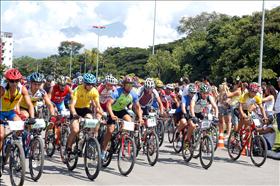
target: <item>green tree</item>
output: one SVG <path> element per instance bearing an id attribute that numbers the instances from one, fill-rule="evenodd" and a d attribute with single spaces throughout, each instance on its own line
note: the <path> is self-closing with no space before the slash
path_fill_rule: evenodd
<path id="1" fill-rule="evenodd" d="M 78 54 L 80 49 L 84 47 L 84 45 L 78 42 L 72 41 L 63 41 L 60 44 L 59 48 L 58 46 L 58 52 L 61 57 L 66 56 L 70 56 L 72 50 L 72 55 L 76 55 Z"/>

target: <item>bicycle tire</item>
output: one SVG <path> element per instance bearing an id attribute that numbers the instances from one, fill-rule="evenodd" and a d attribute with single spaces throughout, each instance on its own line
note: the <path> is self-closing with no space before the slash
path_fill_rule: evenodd
<path id="1" fill-rule="evenodd" d="M 232 130 L 228 139 L 228 143 L 227 147 L 229 156 L 230 156 L 231 160 L 235 161 L 240 157 L 242 150 L 241 143 L 242 145 L 242 139 L 239 133 L 233 130 Z M 234 153 L 235 151 L 236 153 Z M 236 156 L 234 155 L 236 154 Z"/>
<path id="2" fill-rule="evenodd" d="M 159 141 L 159 147 L 161 147 L 163 143 L 164 139 L 164 136 L 165 130 L 163 121 L 158 121 L 156 130 L 157 132 L 158 137 Z"/>
<path id="3" fill-rule="evenodd" d="M 118 167 L 119 171 L 122 175 L 126 176 L 132 172 L 136 159 L 136 147 L 135 143 L 133 139 L 127 135 L 122 135 L 120 141 L 121 139 L 120 146 L 118 152 Z M 132 150 L 133 151 L 128 150 L 128 154 L 131 158 L 132 157 L 130 166 L 129 167 L 127 170 L 124 170 L 121 164 L 122 164 L 121 161 L 123 157 L 126 143 L 128 144 L 128 149 L 132 148 Z M 131 152 L 132 152 L 132 156 L 131 157 Z"/>
<path id="4" fill-rule="evenodd" d="M 41 176 L 43 171 L 44 163 L 44 154 L 43 141 L 40 137 L 36 137 L 31 141 L 30 146 L 29 163 L 29 168 L 31 177 L 33 181 L 37 181 Z M 36 141 L 39 145 L 39 154 L 38 156 L 40 163 L 38 171 L 38 173 L 36 176 L 33 165 L 33 161 L 35 157 L 34 156 L 34 151 L 36 151 L 32 147 Z"/>
<path id="5" fill-rule="evenodd" d="M 176 134 L 178 133 L 178 129 L 176 128 L 173 135 L 174 136 L 173 139 L 172 145 L 174 150 L 176 153 L 180 153 L 182 149 L 182 138 L 180 138 L 180 135 L 182 135 L 181 132 L 179 133 L 178 138 Z M 181 146 L 178 146 L 178 143 L 181 143 Z"/>
<path id="6" fill-rule="evenodd" d="M 182 151 L 182 156 L 185 162 L 187 163 L 192 159 L 193 155 L 193 148 L 191 147 L 185 148 L 186 141 L 184 140 L 186 135 L 186 133 L 184 133 L 182 140 L 182 149 L 181 153 Z M 193 138 L 192 136 L 190 144 L 193 144 Z"/>
<path id="7" fill-rule="evenodd" d="M 100 145 L 97 139 L 95 138 L 88 138 L 86 142 L 86 146 L 84 154 L 84 161 L 85 171 L 87 175 L 87 177 L 91 180 L 92 180 L 96 179 L 99 174 L 101 167 L 101 152 Z M 97 155 L 94 154 L 95 160 L 97 156 L 97 160 L 96 162 L 97 164 L 94 172 L 92 173 L 89 169 L 88 160 L 92 158 L 92 151 L 95 152 L 97 152 Z"/>
<path id="8" fill-rule="evenodd" d="M 79 155 L 78 157 L 78 138 L 76 138 L 75 142 L 74 151 L 67 155 L 68 157 L 66 163 L 67 167 L 69 171 L 73 171 L 76 167 L 78 162 Z M 70 156 L 74 156 L 74 158 L 71 158 L 70 160 Z M 69 161 L 73 161 L 72 163 Z"/>
<path id="9" fill-rule="evenodd" d="M 147 139 L 146 144 L 147 142 L 146 148 L 147 146 L 146 152 L 148 161 L 151 166 L 153 166 L 157 163 L 159 154 L 159 142 L 158 137 L 156 133 L 157 132 L 152 131 L 150 132 L 149 132 L 147 136 Z M 155 157 L 156 158 L 152 159 L 152 156 L 155 152 Z M 154 139 L 155 141 L 153 143 L 149 140 L 153 140 Z M 150 151 L 150 147 L 153 148 L 151 152 Z"/>
<path id="10" fill-rule="evenodd" d="M 250 157 L 252 162 L 255 166 L 260 167 L 265 163 L 267 156 L 267 144 L 263 136 L 257 135 L 255 135 L 251 140 L 250 153 Z M 263 157 L 263 159 L 259 162 L 256 161 L 255 157 Z M 259 151 L 262 150 L 261 156 L 259 155 Z M 256 148 L 256 144 L 257 142 L 257 146 Z M 257 156 L 254 155 L 257 154 Z"/>
<path id="11" fill-rule="evenodd" d="M 60 141 L 60 154 L 62 162 L 64 162 L 64 153 L 66 149 L 66 147 L 67 139 L 70 133 L 70 129 L 67 127 L 62 125 L 60 132 L 61 133 L 60 138 L 61 138 Z"/>
<path id="12" fill-rule="evenodd" d="M 192 141 L 193 153 L 193 158 L 197 159 L 200 155 L 200 144 L 201 138 L 200 134 L 201 135 L 199 131 L 201 129 L 195 128 L 197 129 L 194 129 L 192 137 Z"/>
<path id="13" fill-rule="evenodd" d="M 219 136 L 218 130 L 215 126 L 211 126 L 208 131 L 208 133 L 211 137 L 214 145 L 214 150 L 215 152 L 218 146 Z"/>
<path id="14" fill-rule="evenodd" d="M 212 164 L 214 157 L 214 145 L 212 139 L 209 135 L 206 135 L 202 137 L 200 144 L 200 162 L 202 166 L 204 169 L 208 169 Z M 207 155 L 207 158 L 210 159 L 209 163 L 205 163 L 204 160 L 203 156 L 203 152 L 206 148 L 207 153 L 211 153 L 211 156 Z M 205 149 L 205 145 L 207 145 L 206 147 Z"/>
<path id="15" fill-rule="evenodd" d="M 24 184 L 25 172 L 25 157 L 22 145 L 20 142 L 16 141 L 14 141 L 13 145 L 13 149 L 10 153 L 9 168 L 9 173 L 10 177 L 11 185 L 16 186 L 22 186 Z M 19 184 L 16 184 L 14 179 L 13 176 L 13 168 L 15 168 L 14 162 L 15 160 L 15 155 L 19 155 L 20 167 L 17 167 L 17 169 L 19 169 L 21 175 L 20 176 L 20 180 Z M 17 151 L 18 148 L 18 153 Z"/>
<path id="16" fill-rule="evenodd" d="M 47 135 L 45 141 L 45 145 L 46 153 L 48 157 L 52 157 L 55 152 L 55 129 L 53 128 L 49 129 L 47 129 L 46 132 Z M 51 131 L 53 132 L 48 132 Z"/>
<path id="17" fill-rule="evenodd" d="M 172 121 L 172 117 L 168 122 L 167 129 L 168 133 L 168 137 L 169 143 L 172 143 L 173 142 L 174 134 L 173 136 L 175 129 Z"/>

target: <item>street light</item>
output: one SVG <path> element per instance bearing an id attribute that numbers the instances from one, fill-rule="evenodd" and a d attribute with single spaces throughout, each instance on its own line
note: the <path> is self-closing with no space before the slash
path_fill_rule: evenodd
<path id="1" fill-rule="evenodd" d="M 107 27 L 103 26 L 97 26 L 95 25 L 92 27 L 98 29 L 97 36 L 98 34 L 97 43 L 97 61 L 96 74 L 96 78 L 98 81 L 98 69 L 99 55 L 99 39 L 100 29 L 104 29 Z"/>
<path id="2" fill-rule="evenodd" d="M 263 0 L 262 9 L 262 21 L 261 34 L 260 49 L 260 54 L 259 69 L 259 74 L 258 81 L 259 85 L 261 85 L 262 75 L 262 68 L 263 52 L 263 47 L 264 31 L 265 12 L 264 5 L 264 0 Z"/>
<path id="3" fill-rule="evenodd" d="M 154 19 L 153 32 L 153 42 L 152 53 L 154 56 L 154 45 L 155 33 L 155 29 L 156 15 L 156 0 L 155 0 L 154 11 Z"/>
<path id="4" fill-rule="evenodd" d="M 73 48 L 73 41 L 71 41 L 71 45 L 70 58 L 70 74 L 69 75 L 71 79 L 72 75 L 71 77 L 72 68 L 72 54 L 73 50 L 72 52 Z"/>

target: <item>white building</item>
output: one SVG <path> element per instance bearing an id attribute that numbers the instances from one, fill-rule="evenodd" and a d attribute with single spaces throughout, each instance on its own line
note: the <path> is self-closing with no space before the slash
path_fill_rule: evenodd
<path id="1" fill-rule="evenodd" d="M 0 54 L 1 58 L 0 59 L 0 64 L 3 64 L 10 68 L 12 67 L 13 53 L 13 34 L 8 32 L 1 32 L 0 45 Z"/>

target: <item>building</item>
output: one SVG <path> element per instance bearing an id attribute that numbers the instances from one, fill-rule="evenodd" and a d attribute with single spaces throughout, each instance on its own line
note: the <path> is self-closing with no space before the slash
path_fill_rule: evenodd
<path id="1" fill-rule="evenodd" d="M 8 32 L 1 32 L 0 45 L 0 54 L 1 58 L 0 59 L 0 64 L 4 64 L 5 65 L 9 68 L 13 67 L 12 66 L 13 54 L 13 34 Z"/>

